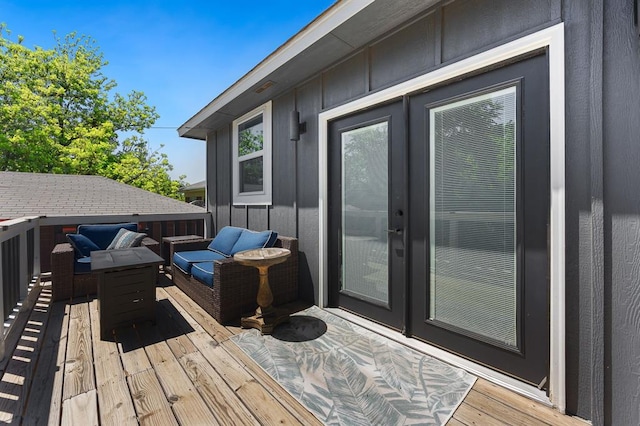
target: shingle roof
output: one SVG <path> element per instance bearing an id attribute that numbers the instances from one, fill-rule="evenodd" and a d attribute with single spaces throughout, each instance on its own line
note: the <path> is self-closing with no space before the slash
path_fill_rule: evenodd
<path id="1" fill-rule="evenodd" d="M 98 176 L 50 174 L 15 172 L 0 172 L 0 219 L 11 219 L 28 216 L 45 216 L 50 217 L 67 216 L 154 214 L 204 213 L 202 208 Z"/>
<path id="2" fill-rule="evenodd" d="M 206 181 L 204 180 L 203 180 L 190 185 L 187 185 L 181 188 L 180 189 L 181 192 L 187 191 L 200 189 L 204 189 Z"/>

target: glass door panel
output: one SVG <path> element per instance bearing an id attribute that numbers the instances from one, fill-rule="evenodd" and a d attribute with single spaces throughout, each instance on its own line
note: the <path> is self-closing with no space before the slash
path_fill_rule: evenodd
<path id="1" fill-rule="evenodd" d="M 388 307 L 389 298 L 387 225 L 388 218 L 388 122 L 384 121 L 342 133 L 342 249 L 342 292 Z"/>
<path id="2" fill-rule="evenodd" d="M 430 274 L 430 319 L 458 329 L 480 335 L 517 348 L 517 303 L 516 208 L 516 133 L 518 124 L 516 117 L 516 87 L 513 86 L 430 109 Z"/>

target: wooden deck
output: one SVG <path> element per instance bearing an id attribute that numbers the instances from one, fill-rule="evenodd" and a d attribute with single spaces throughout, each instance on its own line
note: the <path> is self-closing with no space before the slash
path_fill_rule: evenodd
<path id="1" fill-rule="evenodd" d="M 113 341 L 99 340 L 97 301 L 92 299 L 50 303 L 50 289 L 46 285 L 37 289 L 16 320 L 16 329 L 6 339 L 7 356 L 0 366 L 3 372 L 0 384 L 0 421 L 14 424 L 71 425 L 113 424 L 118 426 L 142 424 L 165 425 L 227 425 L 318 424 L 321 423 L 228 339 L 241 329 L 221 326 L 163 277 L 157 292 L 157 325 L 146 324 L 118 331 Z M 453 425 L 570 425 L 583 423 L 483 380 L 478 381 L 448 424 Z"/>

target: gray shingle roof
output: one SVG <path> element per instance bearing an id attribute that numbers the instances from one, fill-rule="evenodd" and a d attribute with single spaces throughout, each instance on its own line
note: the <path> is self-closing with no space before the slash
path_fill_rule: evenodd
<path id="1" fill-rule="evenodd" d="M 27 216 L 48 216 L 46 217 L 105 215 L 203 213 L 205 209 L 111 180 L 100 176 L 68 175 L 14 172 L 0 172 L 0 219 L 12 219 Z"/>
<path id="2" fill-rule="evenodd" d="M 179 189 L 182 192 L 190 190 L 203 189 L 204 189 L 206 181 L 204 180 L 203 180 L 190 185 L 187 185 Z"/>

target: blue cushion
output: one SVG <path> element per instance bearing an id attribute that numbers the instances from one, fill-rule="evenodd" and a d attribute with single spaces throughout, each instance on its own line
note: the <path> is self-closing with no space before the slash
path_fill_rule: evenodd
<path id="1" fill-rule="evenodd" d="M 277 239 L 277 232 L 268 230 L 267 231 L 257 232 L 245 229 L 240 236 L 229 254 L 233 255 L 234 254 L 241 251 L 260 248 L 271 247 Z"/>
<path id="2" fill-rule="evenodd" d="M 116 235 L 112 241 L 106 249 L 108 250 L 135 247 L 139 246 L 142 241 L 147 235 L 144 233 L 139 233 L 135 232 L 122 228 L 121 228 Z"/>
<path id="3" fill-rule="evenodd" d="M 214 262 L 202 262 L 193 264 L 191 271 L 192 276 L 201 282 L 209 287 L 213 287 L 214 281 Z"/>
<path id="4" fill-rule="evenodd" d="M 87 237 L 83 235 L 79 234 L 66 234 L 67 239 L 75 249 L 76 258 L 89 257 L 91 251 L 97 251 L 102 249 Z"/>
<path id="5" fill-rule="evenodd" d="M 239 237 L 240 237 L 244 230 L 243 228 L 234 227 L 230 226 L 226 226 L 221 229 L 216 236 L 211 242 L 208 247 L 209 250 L 212 250 L 225 256 L 226 257 L 230 257 L 232 254 L 232 250 Z"/>
<path id="6" fill-rule="evenodd" d="M 76 260 L 74 264 L 74 273 L 77 274 L 86 274 L 91 273 L 91 258 L 89 257 L 83 257 Z"/>
<path id="7" fill-rule="evenodd" d="M 203 250 L 199 250 L 175 252 L 173 258 L 173 264 L 178 267 L 187 274 L 191 274 L 192 264 L 202 262 L 211 262 L 215 260 L 224 259 L 225 256 L 207 249 Z"/>
<path id="8" fill-rule="evenodd" d="M 121 223 L 119 224 L 114 224 L 78 225 L 77 234 L 81 234 L 87 237 L 97 245 L 101 250 L 105 250 L 113 240 L 120 229 L 124 228 L 131 231 L 137 231 L 137 223 Z"/>

